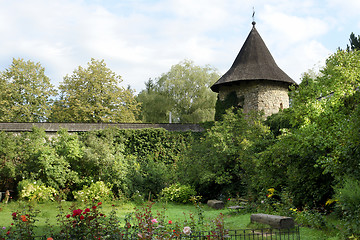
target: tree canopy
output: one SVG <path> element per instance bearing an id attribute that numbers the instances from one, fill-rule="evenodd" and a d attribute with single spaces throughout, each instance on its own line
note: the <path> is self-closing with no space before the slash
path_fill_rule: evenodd
<path id="1" fill-rule="evenodd" d="M 31 61 L 25 61 L 22 59 L 13 59 L 11 66 L 3 71 L 0 76 L 0 121 L 5 122 L 41 122 L 46 121 L 49 115 L 50 115 L 52 98 L 56 92 L 48 77 L 45 74 L 45 68 L 40 65 L 40 63 L 35 63 Z"/>
<path id="2" fill-rule="evenodd" d="M 79 67 L 73 71 L 72 75 L 68 75 L 64 77 L 64 81 L 59 85 L 60 95 L 59 99 L 55 101 L 51 118 L 51 122 L 135 122 L 139 111 L 139 105 L 136 101 L 132 91 L 119 86 L 122 81 L 121 76 L 117 75 L 106 66 L 104 60 L 99 61 L 91 58 L 87 68 Z"/>
<path id="3" fill-rule="evenodd" d="M 348 51 L 351 50 L 360 50 L 360 35 L 359 35 L 356 37 L 354 33 L 351 33 L 350 36 L 350 40 L 349 38 L 350 44 L 351 45 L 347 45 L 347 49 Z"/>
<path id="4" fill-rule="evenodd" d="M 172 112 L 172 122 L 191 123 L 195 123 L 214 120 L 216 93 L 211 91 L 210 86 L 220 77 L 217 70 L 208 65 L 203 67 L 195 65 L 193 61 L 185 60 L 172 66 L 170 70 L 154 81 L 150 79 L 146 84 L 146 89 L 139 93 L 137 100 L 142 103 L 142 118 L 144 122 L 167 122 L 169 119 L 169 112 Z"/>

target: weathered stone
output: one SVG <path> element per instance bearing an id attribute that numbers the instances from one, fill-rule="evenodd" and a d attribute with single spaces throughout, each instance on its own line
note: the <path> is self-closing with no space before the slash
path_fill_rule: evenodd
<path id="1" fill-rule="evenodd" d="M 70 132 L 83 132 L 95 130 L 100 130 L 108 128 L 131 129 L 156 128 L 163 128 L 169 131 L 187 131 L 200 132 L 205 130 L 198 124 L 179 124 L 175 123 L 171 124 L 159 124 L 137 123 L 0 123 L 0 131 L 11 132 L 27 132 L 32 131 L 32 128 L 35 127 L 41 128 L 45 130 L 45 132 L 49 134 L 58 132 L 62 128 L 66 129 Z"/>
<path id="2" fill-rule="evenodd" d="M 251 223 L 256 222 L 269 225 L 274 228 L 282 229 L 287 228 L 293 228 L 295 225 L 293 218 L 289 217 L 275 215 L 263 214 L 252 214 L 251 217 Z"/>
<path id="3" fill-rule="evenodd" d="M 236 83 L 236 85 L 226 86 L 220 86 L 219 96 L 220 100 L 224 100 L 229 93 L 235 91 L 238 99 L 243 99 L 239 107 L 243 108 L 244 113 L 247 113 L 251 111 L 264 111 L 264 118 L 278 112 L 280 108 L 281 109 L 289 108 L 288 85 L 285 83 L 260 80 L 254 80 L 252 81 L 244 81 Z"/>
<path id="4" fill-rule="evenodd" d="M 217 209 L 223 209 L 224 207 L 225 206 L 223 201 L 217 200 L 208 200 L 207 205 L 212 208 Z"/>

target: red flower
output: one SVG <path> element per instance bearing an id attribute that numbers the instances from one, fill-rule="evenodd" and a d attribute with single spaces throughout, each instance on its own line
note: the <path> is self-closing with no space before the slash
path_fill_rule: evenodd
<path id="1" fill-rule="evenodd" d="M 100 202 L 99 201 L 98 206 L 103 204 L 101 203 L 103 202 Z"/>
<path id="2" fill-rule="evenodd" d="M 21 218 L 23 222 L 24 222 L 28 221 L 25 215 L 21 215 Z"/>
<path id="3" fill-rule="evenodd" d="M 88 208 L 87 207 L 84 211 L 85 214 L 91 211 L 90 210 L 89 208 Z"/>
<path id="4" fill-rule="evenodd" d="M 80 217 L 81 221 L 82 220 L 85 218 L 82 214 Z"/>
<path id="5" fill-rule="evenodd" d="M 91 208 L 95 210 L 97 207 L 98 206 L 94 206 Z"/>
<path id="6" fill-rule="evenodd" d="M 76 216 L 81 214 L 82 212 L 82 210 L 80 209 L 75 209 L 77 210 L 73 210 L 73 216 Z"/>
<path id="7" fill-rule="evenodd" d="M 9 231 L 5 234 L 9 235 L 10 233 L 10 231 Z"/>
<path id="8" fill-rule="evenodd" d="M 65 216 L 67 217 L 65 218 L 70 218 L 71 215 L 69 214 Z"/>
<path id="9" fill-rule="evenodd" d="M 228 198 L 228 201 L 230 201 L 230 198 Z"/>
<path id="10" fill-rule="evenodd" d="M 15 212 L 11 214 L 13 215 L 11 216 L 16 217 L 17 215 L 17 213 Z"/>
<path id="11" fill-rule="evenodd" d="M 170 224 L 172 224 L 172 221 L 170 220 L 167 222 Z"/>

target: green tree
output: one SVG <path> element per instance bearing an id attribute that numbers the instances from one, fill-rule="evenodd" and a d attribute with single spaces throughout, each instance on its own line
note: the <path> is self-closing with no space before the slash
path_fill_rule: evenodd
<path id="1" fill-rule="evenodd" d="M 186 152 L 186 156 L 179 161 L 178 166 L 179 178 L 182 183 L 195 186 L 200 194 L 206 198 L 219 197 L 220 194 L 227 195 L 245 194 L 249 184 L 250 176 L 254 174 L 255 165 L 252 157 L 257 153 L 257 142 L 264 141 L 265 143 L 269 133 L 269 129 L 262 124 L 260 116 L 255 113 L 250 115 L 245 118 L 241 110 L 235 112 L 230 107 L 223 116 L 223 120 L 216 122 L 213 127 L 207 131 L 201 141 L 197 141 L 192 144 L 192 148 Z"/>
<path id="2" fill-rule="evenodd" d="M 50 114 L 52 98 L 56 93 L 53 86 L 50 82 L 50 80 L 45 74 L 45 69 L 39 63 L 35 63 L 31 61 L 25 61 L 22 59 L 13 59 L 11 66 L 0 74 L 0 121 L 5 122 L 43 122 L 47 120 Z"/>
<path id="3" fill-rule="evenodd" d="M 189 123 L 194 123 L 214 120 L 216 93 L 211 91 L 210 86 L 220 77 L 218 71 L 208 65 L 204 67 L 196 66 L 193 61 L 185 60 L 177 64 L 172 66 L 169 72 L 163 74 L 153 83 L 151 79 L 146 83 L 147 88 L 139 94 L 138 99 L 143 104 L 142 115 L 144 121 L 149 122 L 157 121 L 162 122 L 168 121 L 170 111 L 172 114 L 172 119 L 174 122 Z M 156 113 L 161 116 L 155 118 Z"/>
<path id="4" fill-rule="evenodd" d="M 22 159 L 23 163 L 18 169 L 21 173 L 23 178 L 28 179 L 39 180 L 46 185 L 58 189 L 62 189 L 68 187 L 77 181 L 77 173 L 72 170 L 70 164 L 62 157 L 57 154 L 55 149 L 52 145 L 51 141 L 43 129 L 33 128 L 31 132 L 21 134 L 21 141 L 19 149 L 19 158 Z"/>
<path id="5" fill-rule="evenodd" d="M 51 122 L 135 122 L 139 111 L 139 105 L 136 101 L 132 91 L 119 86 L 122 81 L 121 77 L 113 72 L 108 68 L 103 60 L 99 61 L 91 58 L 87 68 L 78 67 L 71 76 L 68 75 L 64 77 L 64 81 L 59 85 L 60 93 L 60 98 L 55 101 L 51 118 Z"/>
<path id="6" fill-rule="evenodd" d="M 173 110 L 174 102 L 172 98 L 166 94 L 162 92 L 157 91 L 156 87 L 152 79 L 150 79 L 145 83 L 146 89 L 142 91 L 138 94 L 137 99 L 141 104 L 141 109 L 140 116 L 143 122 L 154 123 L 164 123 L 169 122 L 169 113 Z"/>
<path id="7" fill-rule="evenodd" d="M 360 50 L 360 35 L 359 35 L 356 37 L 354 33 L 351 33 L 350 36 L 350 40 L 349 38 L 350 44 L 351 45 L 347 45 L 347 49 L 348 51 L 353 50 Z"/>
<path id="8" fill-rule="evenodd" d="M 351 177 L 358 180 L 360 171 L 358 144 L 359 140 L 359 113 L 360 95 L 359 91 L 360 81 L 360 55 L 359 51 L 343 51 L 339 50 L 327 59 L 326 64 L 319 74 L 304 74 L 302 81 L 298 88 L 293 90 L 290 94 L 292 101 L 292 109 L 278 113 L 282 115 L 277 118 L 273 116 L 266 122 L 276 131 L 277 139 L 258 155 L 258 167 L 252 183 L 258 186 L 257 190 L 264 188 L 274 187 L 280 189 L 287 189 L 293 197 L 295 206 L 318 206 L 325 203 L 328 198 L 333 194 L 333 187 L 338 182 L 342 182 L 345 177 Z M 289 129 L 279 129 L 280 125 Z"/>

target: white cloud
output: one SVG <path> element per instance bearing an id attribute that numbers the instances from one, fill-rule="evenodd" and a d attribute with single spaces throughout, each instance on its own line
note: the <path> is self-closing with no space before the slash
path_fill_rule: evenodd
<path id="1" fill-rule="evenodd" d="M 154 78 L 168 71 L 173 64 L 177 64 L 184 59 L 192 59 L 199 65 L 211 64 L 223 73 L 230 67 L 242 45 L 251 28 L 252 5 L 255 5 L 257 28 L 279 65 L 284 62 L 283 70 L 293 77 L 305 71 L 317 62 L 316 58 L 323 58 L 333 47 L 329 47 L 329 42 L 338 47 L 344 44 L 334 36 L 340 33 L 338 29 L 343 28 L 346 33 L 345 41 L 352 30 L 357 34 L 360 24 L 354 9 L 359 10 L 360 2 L 356 0 L 347 0 L 347 7 L 341 0 L 308 0 L 300 1 L 276 0 L 260 0 L 256 2 L 241 0 L 154 0 L 150 1 L 136 0 L 109 1 L 93 0 L 32 0 L 0 1 L 0 31 L 3 36 L 0 40 L 0 71 L 7 67 L 13 57 L 21 57 L 39 62 L 45 67 L 54 84 L 58 84 L 66 74 L 70 74 L 78 65 L 85 66 L 92 58 L 103 59 L 112 70 L 123 77 L 125 86 L 129 84 L 140 91 L 149 77 Z M 350 22 L 348 16 L 342 13 L 348 10 L 353 14 Z"/>
<path id="2" fill-rule="evenodd" d="M 280 11 L 272 6 L 266 5 L 263 14 L 261 18 L 265 25 L 273 35 L 277 35 L 276 39 L 279 41 L 282 39 L 284 39 L 283 43 L 287 42 L 289 44 L 295 44 L 299 42 L 310 40 L 313 38 L 320 36 L 326 33 L 329 29 L 328 23 L 323 20 L 313 17 L 305 16 L 307 17 L 290 15 Z"/>

